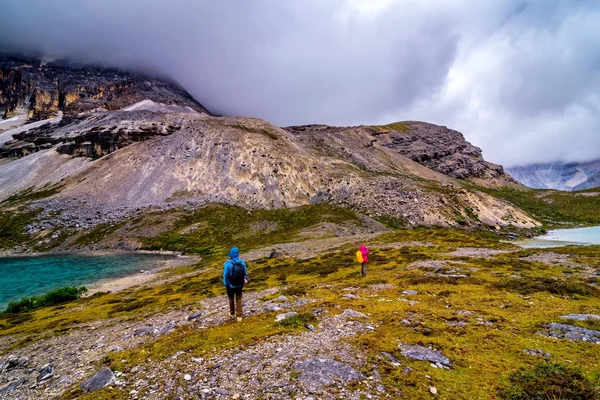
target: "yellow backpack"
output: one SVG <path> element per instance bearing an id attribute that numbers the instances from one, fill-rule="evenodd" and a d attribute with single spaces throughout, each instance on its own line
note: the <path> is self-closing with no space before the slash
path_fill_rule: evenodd
<path id="1" fill-rule="evenodd" d="M 356 252 L 356 261 L 359 263 L 363 263 L 364 261 L 363 256 L 361 251 L 360 250 Z"/>

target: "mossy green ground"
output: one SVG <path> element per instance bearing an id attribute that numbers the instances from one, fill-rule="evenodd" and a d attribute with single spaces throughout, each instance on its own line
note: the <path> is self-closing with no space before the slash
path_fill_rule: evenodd
<path id="1" fill-rule="evenodd" d="M 585 226 L 600 225 L 600 188 L 577 192 L 568 192 L 552 190 L 517 189 L 512 188 L 492 189 L 478 188 L 494 196 L 511 202 L 528 213 L 534 218 L 543 223 L 546 228 L 559 228 L 571 225 Z"/>
<path id="2" fill-rule="evenodd" d="M 357 350 L 367 352 L 372 363 L 377 364 L 385 386 L 392 392 L 411 399 L 430 398 L 429 386 L 436 386 L 439 399 L 496 399 L 512 373 L 522 367 L 531 368 L 542 360 L 523 354 L 523 349 L 538 349 L 553 354 L 552 362 L 578 366 L 596 387 L 600 381 L 600 362 L 597 344 L 547 338 L 539 334 L 546 322 L 563 322 L 558 316 L 570 313 L 600 313 L 600 300 L 594 276 L 584 272 L 598 272 L 600 254 L 599 246 L 561 248 L 552 251 L 573 255 L 571 267 L 524 260 L 527 256 L 552 250 L 520 250 L 502 242 L 493 233 L 443 229 L 399 230 L 374 239 L 367 278 L 361 278 L 358 265 L 353 261 L 355 247 L 348 245 L 308 259 L 262 259 L 249 263 L 251 281 L 246 290 L 253 291 L 271 287 L 282 287 L 287 296 L 304 296 L 318 300 L 299 312 L 310 312 L 313 307 L 325 308 L 332 315 L 348 307 L 367 314 L 377 328 L 374 332 L 362 334 L 350 340 Z M 223 294 L 220 278 L 222 260 L 215 259 L 197 264 L 198 275 L 154 287 L 100 295 L 59 306 L 34 311 L 18 321 L 0 317 L 0 335 L 17 334 L 21 339 L 17 347 L 50 335 L 63 334 L 85 322 L 108 318 L 144 320 L 147 316 L 193 305 L 204 298 Z M 181 350 L 196 356 L 209 357 L 227 348 L 252 346 L 274 335 L 295 334 L 302 328 L 301 324 L 286 326 L 274 322 L 274 312 L 246 318 L 241 324 L 228 323 L 206 330 L 181 328 L 137 349 L 115 353 L 102 362 L 117 370 L 126 371 L 136 365 L 151 364 L 152 360 L 163 360 Z M 398 348 L 399 343 L 431 346 L 442 351 L 453 362 L 450 370 L 432 368 L 429 363 L 405 359 Z M 414 266 L 413 261 L 450 260 L 448 267 L 468 273 L 470 278 L 454 279 L 434 277 L 428 267 Z M 513 252 L 478 258 L 448 258 L 447 253 L 461 247 L 480 247 L 509 250 Z M 403 362 L 403 366 L 397 369 L 378 356 L 383 351 L 390 352 Z M 127 398 L 128 393 L 107 389 L 93 398 Z M 342 297 L 343 288 L 357 287 L 361 299 L 351 300 Z M 423 244 L 409 247 L 386 248 L 394 243 L 416 241 Z M 371 284 L 392 283 L 393 289 L 373 291 Z M 546 280 L 550 278 L 563 286 L 558 294 Z M 576 322 L 581 326 L 598 329 L 600 323 Z M 403 296 L 401 292 L 407 289 L 419 291 L 415 296 Z M 403 367 L 413 368 L 412 374 L 402 374 Z M 516 278 L 521 285 L 505 285 Z M 366 366 L 364 372 L 371 375 L 370 367 Z M 459 310 L 469 311 L 474 314 L 461 314 Z M 453 323 L 464 321 L 464 327 Z M 407 300 L 418 301 L 413 306 Z"/>

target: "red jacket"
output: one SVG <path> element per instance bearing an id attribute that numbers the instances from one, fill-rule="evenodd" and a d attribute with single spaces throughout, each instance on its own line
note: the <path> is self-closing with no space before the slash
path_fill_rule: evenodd
<path id="1" fill-rule="evenodd" d="M 361 245 L 359 249 L 362 254 L 363 260 L 363 262 L 367 262 L 369 261 L 368 258 L 369 251 L 365 245 Z"/>

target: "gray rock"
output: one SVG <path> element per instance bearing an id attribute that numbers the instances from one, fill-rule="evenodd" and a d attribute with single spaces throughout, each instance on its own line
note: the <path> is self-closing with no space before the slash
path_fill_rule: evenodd
<path id="1" fill-rule="evenodd" d="M 570 314 L 566 315 L 563 315 L 559 317 L 562 319 L 566 319 L 582 321 L 591 320 L 600 320 L 600 315 L 588 314 Z"/>
<path id="2" fill-rule="evenodd" d="M 438 363 L 447 368 L 450 367 L 450 360 L 446 357 L 440 352 L 423 346 L 415 345 L 406 345 L 402 344 L 398 346 L 401 350 L 403 355 L 408 358 L 423 361 L 428 361 L 432 363 L 437 364 Z"/>
<path id="3" fill-rule="evenodd" d="M 270 303 L 266 303 L 264 306 L 265 311 L 279 311 L 282 309 L 278 304 Z"/>
<path id="4" fill-rule="evenodd" d="M 382 352 L 381 355 L 385 357 L 390 361 L 393 366 L 400 366 L 401 364 L 401 362 L 391 354 L 386 352 Z"/>
<path id="5" fill-rule="evenodd" d="M 600 331 L 583 328 L 567 324 L 551 323 L 546 326 L 550 332 L 546 335 L 548 336 L 558 338 L 564 338 L 575 341 L 582 341 L 595 343 L 600 345 Z"/>
<path id="6" fill-rule="evenodd" d="M 188 321 L 192 321 L 195 320 L 203 315 L 203 313 L 201 312 L 197 312 L 190 315 L 186 318 Z"/>
<path id="7" fill-rule="evenodd" d="M 350 293 L 348 294 L 344 294 L 343 297 L 347 299 L 360 299 L 360 297 L 356 295 Z"/>
<path id="8" fill-rule="evenodd" d="M 28 358 L 24 357 L 9 357 L 7 361 L 4 364 L 4 369 L 2 370 L 9 371 L 13 369 L 20 369 L 27 368 L 29 362 Z"/>
<path id="9" fill-rule="evenodd" d="M 135 337 L 141 336 L 158 334 L 159 330 L 153 327 L 141 327 L 134 330 L 133 335 Z"/>
<path id="10" fill-rule="evenodd" d="M 279 322 L 292 317 L 298 314 L 295 312 L 287 312 L 289 313 L 285 313 L 277 315 L 275 319 L 275 322 Z"/>
<path id="11" fill-rule="evenodd" d="M 275 302 L 287 302 L 288 300 L 288 298 L 286 296 L 282 295 L 272 300 Z"/>
<path id="12" fill-rule="evenodd" d="M 161 335 L 170 333 L 174 331 L 175 330 L 174 323 L 171 321 L 164 326 L 164 327 L 159 330 L 158 330 L 157 334 Z"/>
<path id="13" fill-rule="evenodd" d="M 54 368 L 51 364 L 47 364 L 40 369 L 38 377 L 36 379 L 37 382 L 41 382 L 50 378 L 54 375 Z"/>
<path id="14" fill-rule="evenodd" d="M 364 314 L 351 309 L 347 309 L 340 315 L 343 317 L 347 317 L 362 318 L 366 318 L 368 317 Z"/>
<path id="15" fill-rule="evenodd" d="M 418 291 L 412 290 L 404 290 L 402 293 L 402 295 L 417 295 L 418 293 Z"/>
<path id="16" fill-rule="evenodd" d="M 306 324 L 305 327 L 312 332 L 316 331 L 315 330 L 315 327 L 311 324 Z"/>
<path id="17" fill-rule="evenodd" d="M 2 388 L 0 388 L 0 393 L 5 393 L 13 390 L 17 388 L 26 382 L 25 378 L 11 383 L 8 385 Z"/>
<path id="18" fill-rule="evenodd" d="M 331 359 L 324 359 L 315 357 L 311 357 L 303 361 L 296 362 L 293 368 L 301 372 L 297 380 L 311 393 L 320 391 L 323 387 L 335 384 L 337 382 L 347 383 L 353 381 L 360 381 L 366 379 L 363 375 L 351 366 Z"/>
<path id="19" fill-rule="evenodd" d="M 552 356 L 551 354 L 538 349 L 527 349 L 523 350 L 523 354 L 524 353 L 531 356 L 547 358 L 552 358 Z"/>
<path id="20" fill-rule="evenodd" d="M 217 388 L 216 390 L 215 388 L 215 393 L 216 393 L 222 396 L 229 396 L 233 394 L 231 391 L 221 388 Z"/>
<path id="21" fill-rule="evenodd" d="M 104 368 L 96 373 L 81 384 L 80 388 L 84 391 L 89 392 L 94 392 L 115 382 L 116 378 L 112 370 L 108 368 Z"/>

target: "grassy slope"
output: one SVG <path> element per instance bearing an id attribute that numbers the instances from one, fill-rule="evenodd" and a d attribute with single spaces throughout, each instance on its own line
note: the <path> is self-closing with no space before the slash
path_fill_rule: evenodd
<path id="1" fill-rule="evenodd" d="M 391 249 L 373 248 L 368 278 L 360 279 L 358 266 L 353 262 L 353 249 L 348 248 L 340 254 L 328 254 L 305 260 L 283 259 L 263 259 L 250 264 L 251 283 L 248 290 L 285 285 L 288 289 L 287 294 L 303 294 L 320 301 L 311 307 L 321 307 L 338 314 L 342 308 L 350 308 L 367 313 L 378 326 L 377 331 L 352 338 L 352 343 L 369 354 L 373 362 L 377 364 L 389 391 L 400 390 L 404 398 L 430 398 L 429 385 L 437 386 L 440 398 L 492 398 L 511 371 L 523 366 L 532 366 L 540 360 L 522 354 L 523 349 L 540 349 L 553 354 L 553 362 L 578 364 L 597 384 L 600 371 L 596 345 L 545 338 L 537 334 L 543 323 L 557 321 L 561 314 L 580 312 L 600 312 L 600 299 L 594 289 L 586 296 L 567 291 L 561 295 L 540 291 L 521 295 L 512 287 L 504 288 L 499 285 L 518 273 L 529 290 L 539 277 L 554 277 L 569 284 L 588 285 L 598 279 L 581 280 L 572 277 L 573 269 L 522 260 L 522 257 L 546 250 L 529 250 L 478 259 L 461 258 L 454 261 L 467 263 L 456 267 L 465 269 L 476 268 L 469 279 L 452 281 L 429 277 L 425 269 L 410 267 L 410 263 L 417 260 L 448 259 L 444 254 L 461 246 L 510 247 L 489 234 L 441 229 L 418 229 L 382 235 L 382 242 L 426 241 L 432 245 Z M 192 305 L 202 298 L 223 293 L 219 279 L 221 260 L 201 265 L 205 274 L 153 288 L 106 295 L 80 300 L 64 306 L 38 310 L 30 314 L 30 320 L 14 325 L 8 319 L 0 319 L 0 334 L 19 333 L 23 339 L 21 345 L 42 336 L 67 332 L 81 322 L 112 317 L 127 319 L 143 319 L 144 315 Z M 281 334 L 294 334 L 296 328 L 277 325 L 273 321 L 273 313 L 246 319 L 242 325 L 227 324 L 205 331 L 182 328 L 138 349 L 114 354 L 104 360 L 104 364 L 125 372 L 134 366 L 164 359 L 181 350 L 205 357 L 230 346 L 250 346 L 266 337 Z M 399 343 L 430 345 L 441 350 L 452 360 L 454 367 L 448 371 L 431 368 L 428 363 L 404 359 L 397 348 Z M 351 286 L 365 288 L 373 283 L 392 283 L 396 288 L 380 292 L 376 297 L 364 296 L 359 301 L 341 298 L 342 289 Z M 576 261 L 596 268 L 600 267 L 600 247 L 573 248 L 560 250 L 576 256 Z M 389 351 L 405 364 L 398 369 L 377 359 L 381 351 Z M 94 394 L 95 398 L 127 398 L 128 394 L 117 389 Z M 405 289 L 419 290 L 419 294 L 409 298 L 420 303 L 410 306 L 408 302 L 398 300 Z M 468 321 L 465 327 L 451 327 L 447 322 Z M 472 310 L 476 315 L 457 315 L 456 310 Z M 415 371 L 405 376 L 401 369 L 410 366 Z M 600 328 L 597 323 L 578 323 L 591 328 Z M 402 319 L 417 321 L 409 325 L 401 324 Z M 317 287 L 324 283 L 332 284 L 332 288 Z M 483 321 L 492 322 L 492 326 L 482 325 Z M 68 398 L 79 394 L 74 391 Z"/>
<path id="2" fill-rule="evenodd" d="M 566 227 L 575 225 L 582 226 L 600 225 L 600 188 L 581 192 L 567 192 L 551 190 L 543 190 L 527 189 L 523 190 L 510 188 L 494 189 L 479 188 L 492 195 L 509 201 L 516 205 L 544 224 L 545 228 L 553 228 Z"/>

